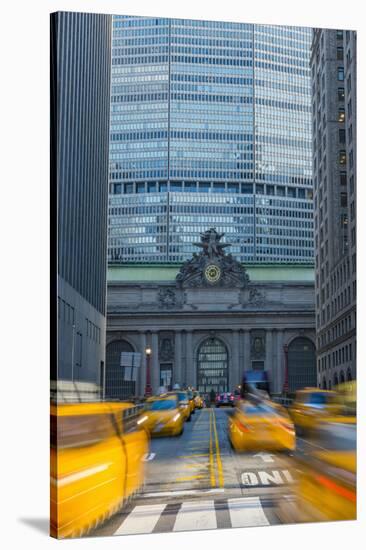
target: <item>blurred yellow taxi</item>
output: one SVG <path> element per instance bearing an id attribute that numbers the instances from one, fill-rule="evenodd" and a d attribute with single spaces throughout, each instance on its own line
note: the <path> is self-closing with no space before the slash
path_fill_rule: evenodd
<path id="1" fill-rule="evenodd" d="M 165 435 L 178 436 L 182 434 L 184 430 L 184 423 L 185 417 L 179 405 L 177 395 L 165 394 L 158 397 L 149 398 L 145 403 L 144 412 L 141 417 L 140 421 L 142 426 L 149 431 L 149 432 L 152 437 Z"/>
<path id="2" fill-rule="evenodd" d="M 187 390 L 186 392 L 188 397 L 191 413 L 192 414 L 196 413 L 195 412 L 195 408 L 196 408 L 194 395 L 192 390 Z"/>
<path id="3" fill-rule="evenodd" d="M 290 418 L 285 409 L 281 406 L 268 400 L 239 400 L 236 405 L 234 414 L 229 417 L 228 426 L 229 439 L 233 448 L 237 451 L 264 450 L 284 450 L 291 451 L 295 449 L 296 445 L 295 431 L 294 426 Z"/>
<path id="4" fill-rule="evenodd" d="M 357 390 L 356 381 L 349 381 L 340 384 L 335 387 L 335 391 L 337 392 L 337 401 L 340 407 L 338 414 L 337 421 L 344 423 L 356 423 L 356 410 Z"/>
<path id="5" fill-rule="evenodd" d="M 298 434 L 302 434 L 313 431 L 318 425 L 322 421 L 331 416 L 338 415 L 341 409 L 336 391 L 329 391 L 316 388 L 305 388 L 296 392 L 295 398 L 289 409 L 289 413 L 295 425 Z"/>
<path id="6" fill-rule="evenodd" d="M 188 398 L 187 392 L 186 392 L 182 390 L 174 390 L 166 393 L 166 397 L 171 395 L 177 397 L 179 406 L 179 409 L 183 416 L 185 421 L 191 421 L 191 409 Z"/>
<path id="7" fill-rule="evenodd" d="M 295 486 L 295 493 L 297 497 L 297 505 L 302 521 L 327 521 L 356 519 L 357 511 L 356 472 L 356 427 L 352 425 L 344 425 L 329 423 L 327 428 L 323 427 L 322 445 L 326 445 L 324 450 L 315 452 L 296 458 L 295 466 L 297 473 L 297 482 Z M 324 434 L 326 428 L 329 435 Z"/>
<path id="8" fill-rule="evenodd" d="M 203 399 L 199 392 L 197 391 L 193 391 L 193 395 L 195 406 L 196 408 L 201 409 L 203 408 Z"/>
<path id="9" fill-rule="evenodd" d="M 131 404 L 123 403 L 78 403 L 51 405 L 51 449 L 50 500 L 51 512 L 50 529 L 51 535 L 57 538 L 78 537 L 84 535 L 118 510 L 129 497 L 138 491 L 144 481 L 144 467 L 143 456 L 148 452 L 149 440 L 146 432 L 138 426 L 139 410 Z"/>

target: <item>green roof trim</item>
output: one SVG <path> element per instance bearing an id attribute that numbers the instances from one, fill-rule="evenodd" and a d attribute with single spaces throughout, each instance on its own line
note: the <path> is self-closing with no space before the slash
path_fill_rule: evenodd
<path id="1" fill-rule="evenodd" d="M 113 282 L 139 283 L 142 282 L 174 282 L 182 264 L 122 264 L 117 265 L 108 265 L 107 282 Z M 313 264 L 248 264 L 245 266 L 251 281 L 258 282 L 314 282 L 314 268 Z"/>

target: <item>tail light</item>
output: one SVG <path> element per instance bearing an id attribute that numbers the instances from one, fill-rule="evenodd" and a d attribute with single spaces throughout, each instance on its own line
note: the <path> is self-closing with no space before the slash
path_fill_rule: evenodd
<path id="1" fill-rule="evenodd" d="M 235 425 L 236 423 L 237 428 L 241 431 L 246 433 L 250 431 L 250 427 L 248 425 L 244 424 L 241 422 L 237 420 L 236 419 Z"/>
<path id="2" fill-rule="evenodd" d="M 234 400 L 234 396 L 232 395 L 230 395 L 230 400 Z"/>

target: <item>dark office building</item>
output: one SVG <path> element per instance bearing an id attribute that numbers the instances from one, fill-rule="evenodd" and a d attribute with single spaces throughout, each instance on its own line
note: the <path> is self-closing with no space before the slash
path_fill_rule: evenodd
<path id="1" fill-rule="evenodd" d="M 314 204 L 314 224 L 315 234 L 317 365 L 319 386 L 330 389 L 333 385 L 356 378 L 356 33 L 351 31 L 315 29 L 313 35 L 311 66 L 312 78 Z"/>
<path id="2" fill-rule="evenodd" d="M 83 399 L 99 391 L 103 376 L 105 357 L 107 222 L 110 89 L 111 16 L 105 15 L 62 12 L 51 14 L 51 191 L 53 195 L 57 194 L 57 206 L 52 213 L 57 216 L 57 296 L 58 300 L 57 371 L 51 373 L 51 378 L 58 381 L 57 389 L 62 397 L 76 393 Z M 51 389 L 57 387 L 53 381 Z"/>

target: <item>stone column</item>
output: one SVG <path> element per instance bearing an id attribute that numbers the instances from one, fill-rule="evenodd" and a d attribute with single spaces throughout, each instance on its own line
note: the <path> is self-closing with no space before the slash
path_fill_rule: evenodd
<path id="1" fill-rule="evenodd" d="M 137 389 L 137 393 L 139 396 L 143 396 L 145 391 L 146 377 L 146 357 L 145 350 L 147 345 L 146 338 L 146 332 L 141 332 L 139 336 L 139 350 L 141 354 L 141 361 L 140 372 L 138 378 Z"/>
<path id="2" fill-rule="evenodd" d="M 251 370 L 250 349 L 250 333 L 249 329 L 244 329 L 243 339 L 244 341 L 244 363 L 242 367 L 242 371 L 247 370 Z"/>
<path id="3" fill-rule="evenodd" d="M 266 351 L 265 360 L 265 369 L 269 374 L 271 390 L 273 387 L 273 371 L 274 363 L 273 365 L 272 346 L 272 342 L 273 338 L 272 333 L 272 329 L 267 329 L 265 335 L 265 347 Z"/>
<path id="4" fill-rule="evenodd" d="M 228 390 L 231 391 L 239 384 L 241 383 L 241 377 L 239 365 L 239 330 L 232 330 L 232 351 L 231 355 L 232 361 L 231 369 L 229 369 L 229 385 Z"/>
<path id="5" fill-rule="evenodd" d="M 284 330 L 278 330 L 277 335 L 277 365 L 275 379 L 276 377 L 276 382 L 275 389 L 276 393 L 281 393 L 283 385 L 284 379 L 284 365 L 283 348 Z"/>
<path id="6" fill-rule="evenodd" d="M 183 380 L 183 382 L 186 382 L 187 386 L 194 385 L 195 383 L 194 369 L 193 358 L 192 331 L 186 331 L 186 350 L 185 354 L 186 360 L 186 380 Z"/>
<path id="7" fill-rule="evenodd" d="M 182 387 L 183 382 L 182 373 L 182 334 L 180 330 L 175 331 L 175 344 L 174 357 L 173 380 L 173 385 L 177 383 Z"/>
<path id="8" fill-rule="evenodd" d="M 158 332 L 152 332 L 151 339 L 151 347 L 152 351 L 151 358 L 151 384 L 153 389 L 153 393 L 156 393 L 160 385 L 160 370 L 159 359 L 158 336 Z"/>

